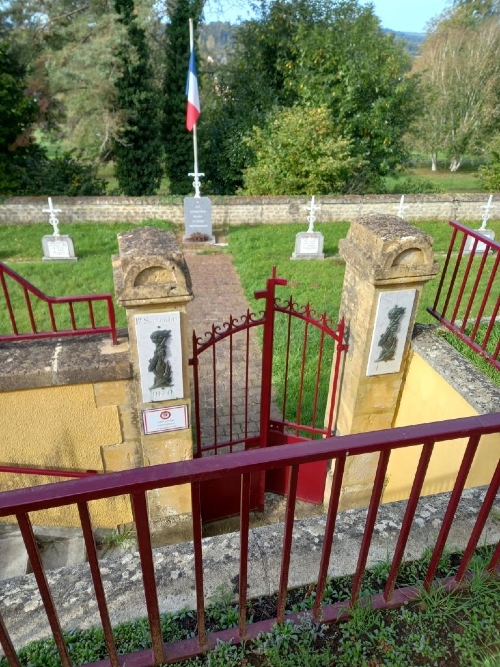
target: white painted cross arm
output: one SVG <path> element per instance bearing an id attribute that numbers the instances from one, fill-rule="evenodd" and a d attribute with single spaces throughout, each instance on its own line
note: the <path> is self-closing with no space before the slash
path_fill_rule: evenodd
<path id="1" fill-rule="evenodd" d="M 48 199 L 48 208 L 43 210 L 44 213 L 49 213 L 49 222 L 53 227 L 54 236 L 58 236 L 60 235 L 58 226 L 59 222 L 55 214 L 62 211 L 59 209 L 55 209 L 53 206 L 51 196 Z"/>
<path id="2" fill-rule="evenodd" d="M 488 201 L 487 205 L 480 207 L 485 210 L 484 211 L 481 228 L 479 229 L 485 229 L 486 225 L 491 213 L 491 209 L 495 208 L 497 206 L 493 205 L 492 206 L 493 195 L 490 195 Z"/>

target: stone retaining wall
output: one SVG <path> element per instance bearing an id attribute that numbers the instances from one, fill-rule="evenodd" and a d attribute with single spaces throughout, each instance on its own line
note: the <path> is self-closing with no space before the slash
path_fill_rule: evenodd
<path id="1" fill-rule="evenodd" d="M 168 220 L 179 224 L 183 224 L 183 205 L 181 197 L 153 197 L 143 198 L 121 197 L 53 197 L 54 206 L 62 210 L 59 216 L 62 223 L 94 222 L 128 222 L 141 223 L 146 220 Z M 213 226 L 271 223 L 303 222 L 306 218 L 310 199 L 302 196 L 278 197 L 212 197 Z M 476 221 L 481 220 L 489 194 L 407 195 L 405 199 L 404 216 L 409 222 L 431 220 L 447 221 L 454 219 L 465 221 Z M 400 195 L 376 195 L 364 196 L 353 195 L 349 196 L 327 196 L 316 198 L 321 207 L 317 217 L 318 222 L 350 221 L 362 215 L 370 213 L 396 214 L 400 199 Z M 0 207 L 0 224 L 27 224 L 41 222 L 47 223 L 48 217 L 43 211 L 47 204 L 46 197 L 13 197 L 4 200 Z M 491 213 L 491 219 L 500 219 L 500 206 L 496 206 Z"/>

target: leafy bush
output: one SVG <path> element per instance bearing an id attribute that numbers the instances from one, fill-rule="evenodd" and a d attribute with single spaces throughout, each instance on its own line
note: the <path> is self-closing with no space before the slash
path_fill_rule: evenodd
<path id="1" fill-rule="evenodd" d="M 105 193 L 106 182 L 102 179 L 97 177 L 95 167 L 79 159 L 73 151 L 59 154 L 50 160 L 45 149 L 34 143 L 26 147 L 18 149 L 4 159 L 0 161 L 0 194 L 9 195 L 38 196 L 38 195 L 81 196 L 101 195 Z"/>
<path id="2" fill-rule="evenodd" d="M 330 112 L 325 108 L 309 108 L 295 107 L 290 109 L 276 110 L 271 114 L 264 128 L 254 127 L 253 133 L 244 140 L 255 154 L 255 162 L 244 171 L 244 193 L 251 195 L 327 194 L 341 191 L 345 186 L 353 170 L 357 170 L 363 161 L 351 155 L 351 142 L 339 136 L 332 120 Z"/>
<path id="3" fill-rule="evenodd" d="M 487 191 L 496 192 L 500 192 L 500 136 L 497 136 L 490 146 L 489 153 L 490 160 L 488 165 L 481 166 L 478 171 L 479 171 L 478 176 L 482 187 Z"/>
<path id="4" fill-rule="evenodd" d="M 437 193 L 441 193 L 444 191 L 439 184 L 429 179 L 421 177 L 415 178 L 408 177 L 396 181 L 389 191 L 392 194 L 414 194 Z"/>

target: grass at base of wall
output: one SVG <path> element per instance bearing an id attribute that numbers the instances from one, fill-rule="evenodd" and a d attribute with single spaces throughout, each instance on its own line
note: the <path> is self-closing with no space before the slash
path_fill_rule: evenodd
<path id="1" fill-rule="evenodd" d="M 454 334 L 446 329 L 440 329 L 437 333 L 445 338 L 449 344 L 459 351 L 461 355 L 467 359 L 494 383 L 500 387 L 500 372 L 495 368 L 483 357 L 472 349 L 463 341 Z M 488 352 L 493 355 L 500 339 L 500 322 L 494 325 L 489 338 L 486 348 Z M 487 325 L 483 324 L 478 328 L 477 339 L 481 343 L 486 332 Z M 467 333 L 471 332 L 466 329 Z"/>

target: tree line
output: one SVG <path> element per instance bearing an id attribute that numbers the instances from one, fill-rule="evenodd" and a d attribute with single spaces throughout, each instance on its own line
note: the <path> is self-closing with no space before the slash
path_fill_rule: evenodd
<path id="1" fill-rule="evenodd" d="M 482 169 L 485 188 L 499 187 L 500 0 L 457 0 L 430 27 L 418 56 L 411 58 L 402 41 L 383 30 L 371 7 L 352 0 L 260 0 L 253 19 L 234 27 L 232 41 L 223 57 L 198 59 L 202 112 L 198 127 L 200 165 L 206 174 L 204 192 L 215 194 L 308 194 L 384 192 L 384 177 L 402 170 L 414 149 L 426 154 L 434 169 L 439 155 L 448 157 L 451 170 L 458 169 L 465 155 L 490 155 L 490 165 Z M 120 194 L 143 196 L 156 194 L 164 175 L 174 195 L 193 191 L 187 175 L 192 169 L 192 138 L 185 128 L 185 86 L 189 53 L 188 18 L 194 18 L 195 27 L 203 23 L 203 0 L 169 0 L 164 4 L 147 0 L 4 0 L 0 4 L 0 194 L 98 194 L 105 191 L 105 183 L 96 176 L 99 164 L 112 161 Z M 47 137 L 64 148 L 56 156 L 49 154 L 39 138 Z"/>

